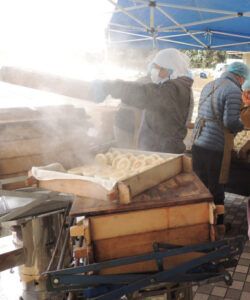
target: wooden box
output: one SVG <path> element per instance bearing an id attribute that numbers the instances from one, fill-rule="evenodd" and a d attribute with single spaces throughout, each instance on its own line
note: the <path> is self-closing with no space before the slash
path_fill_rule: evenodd
<path id="1" fill-rule="evenodd" d="M 95 178 L 91 178 L 79 176 L 72 177 L 71 174 L 65 174 L 64 179 L 57 179 L 57 178 L 50 180 L 39 180 L 38 185 L 40 188 L 72 194 L 79 196 L 102 200 L 117 201 L 121 203 L 130 203 L 135 196 L 164 181 L 183 172 L 191 169 L 191 159 L 183 155 L 159 153 L 161 156 L 170 159 L 158 165 L 157 165 L 138 174 L 125 179 L 119 182 L 114 182 L 112 189 L 109 190 L 103 186 L 99 180 Z M 109 151 L 117 150 L 124 152 L 129 152 L 139 154 L 151 154 L 154 152 L 150 152 L 113 148 Z M 48 175 L 50 175 L 52 171 L 48 171 Z"/>
<path id="2" fill-rule="evenodd" d="M 125 205 L 117 203 L 113 203 L 101 202 L 97 203 L 92 199 L 83 199 L 80 197 L 76 197 L 71 210 L 71 216 L 86 216 L 83 220 L 83 224 L 73 227 L 71 231 L 71 236 L 84 235 L 85 241 L 85 247 L 79 250 L 87 256 L 89 263 L 95 262 L 99 262 L 144 254 L 153 252 L 153 242 L 178 245 L 193 245 L 206 243 L 215 240 L 214 233 L 214 211 L 215 207 L 211 195 L 195 174 L 191 173 L 182 173 L 150 189 L 146 192 L 136 197 L 132 203 Z M 104 274 L 148 272 L 157 270 L 157 264 L 154 260 L 145 262 L 133 264 L 114 268 L 105 269 L 100 273 Z M 177 256 L 164 259 L 164 269 L 173 267 L 202 255 L 201 253 L 193 253 Z"/>

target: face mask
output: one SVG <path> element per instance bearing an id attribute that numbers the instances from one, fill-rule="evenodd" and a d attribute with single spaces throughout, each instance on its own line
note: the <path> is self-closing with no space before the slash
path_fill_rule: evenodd
<path id="1" fill-rule="evenodd" d="M 162 78 L 159 77 L 159 75 L 160 69 L 152 68 L 151 71 L 151 79 L 153 83 L 157 84 L 161 83 L 162 79 Z"/>
<path id="2" fill-rule="evenodd" d="M 165 69 L 168 71 L 169 77 L 163 78 L 159 77 L 160 69 L 154 68 L 152 68 L 151 71 L 151 79 L 153 83 L 158 84 L 163 83 L 169 80 L 170 79 L 170 75 L 174 72 L 170 69 Z"/>

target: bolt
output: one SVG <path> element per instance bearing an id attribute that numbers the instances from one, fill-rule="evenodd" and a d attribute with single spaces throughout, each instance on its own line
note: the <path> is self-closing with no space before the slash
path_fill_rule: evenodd
<path id="1" fill-rule="evenodd" d="M 59 283 L 59 279 L 57 278 L 56 277 L 53 281 L 54 284 L 58 284 Z"/>
<path id="2" fill-rule="evenodd" d="M 229 275 L 225 275 L 225 280 L 229 280 L 230 278 L 230 276 Z"/>
<path id="3" fill-rule="evenodd" d="M 153 277 L 150 281 L 151 283 L 155 283 L 155 279 Z"/>

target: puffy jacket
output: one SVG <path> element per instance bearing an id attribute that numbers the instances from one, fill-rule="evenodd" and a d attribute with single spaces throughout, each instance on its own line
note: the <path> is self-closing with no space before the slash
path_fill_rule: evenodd
<path id="1" fill-rule="evenodd" d="M 218 118 L 230 132 L 237 133 L 243 129 L 243 124 L 240 118 L 241 96 L 241 86 L 231 72 L 224 72 L 217 80 L 210 82 L 203 88 L 200 98 L 200 104 L 211 92 L 214 84 L 215 91 L 214 94 L 214 100 L 215 108 Z M 203 148 L 222 152 L 224 149 L 224 135 L 222 127 L 222 124 L 214 122 L 206 122 L 202 128 L 198 137 L 194 140 L 194 144 Z M 197 134 L 200 123 L 199 117 L 204 119 L 215 120 L 216 118 L 212 109 L 211 99 L 212 95 L 210 95 L 205 102 L 200 105 L 198 112 L 198 116 L 195 122 L 193 133 L 193 137 Z M 224 83 L 216 89 L 223 81 Z"/>
<path id="2" fill-rule="evenodd" d="M 152 131 L 163 137 L 178 139 L 184 139 L 187 133 L 186 122 L 190 112 L 191 88 L 193 81 L 191 78 L 183 76 L 173 80 L 169 80 L 161 85 L 150 83 L 131 82 L 119 80 L 113 81 L 104 81 L 103 84 L 105 92 L 115 98 L 121 99 L 124 104 L 137 107 L 139 109 L 145 109 L 145 117 L 147 124 Z"/>

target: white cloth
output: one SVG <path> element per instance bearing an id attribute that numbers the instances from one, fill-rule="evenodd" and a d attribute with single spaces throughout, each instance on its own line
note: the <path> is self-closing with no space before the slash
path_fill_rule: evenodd
<path id="1" fill-rule="evenodd" d="M 165 49 L 158 52 L 154 58 L 152 62 L 155 63 L 161 67 L 173 70 L 173 72 L 170 77 L 170 79 L 175 79 L 178 77 L 187 75 L 189 71 L 189 65 L 190 61 L 189 57 L 185 54 L 176 49 L 172 48 L 168 48 L 170 49 Z"/>
<path id="2" fill-rule="evenodd" d="M 76 175 L 68 173 L 60 163 L 54 163 L 46 166 L 36 167 L 32 167 L 31 172 L 32 175 L 35 179 L 40 180 L 48 180 L 69 179 L 74 179 L 86 181 L 89 181 L 100 184 L 102 186 L 108 191 L 112 191 L 115 186 L 118 183 L 114 180 L 109 180 L 99 178 L 91 177 Z"/>

